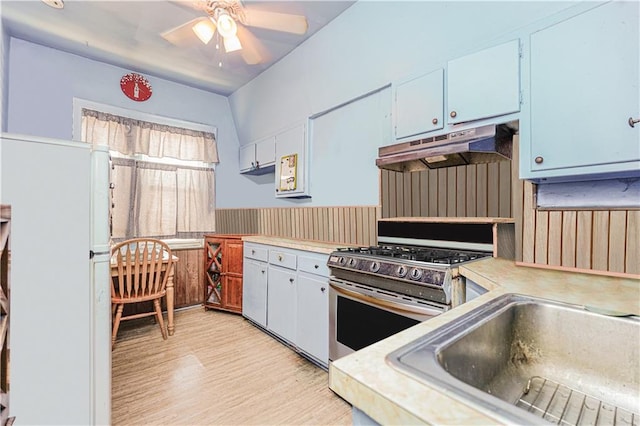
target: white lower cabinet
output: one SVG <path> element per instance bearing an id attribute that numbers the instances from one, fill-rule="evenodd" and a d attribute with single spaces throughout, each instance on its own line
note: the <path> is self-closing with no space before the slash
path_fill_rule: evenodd
<path id="1" fill-rule="evenodd" d="M 295 350 L 321 366 L 328 367 L 328 334 L 329 324 L 328 301 L 328 289 L 329 271 L 326 265 L 329 254 L 322 254 L 301 250 L 285 249 L 273 246 L 245 242 L 244 253 L 243 296 L 243 315 L 286 342 Z"/>
<path id="2" fill-rule="evenodd" d="M 320 276 L 308 274 L 302 272 L 298 274 L 297 297 L 297 307 L 298 311 L 296 329 L 296 344 L 301 350 L 314 358 L 326 366 L 328 359 L 328 323 L 329 319 L 328 308 L 328 278 Z"/>
<path id="3" fill-rule="evenodd" d="M 268 250 L 261 246 L 253 244 L 244 243 L 243 248 L 243 284 L 242 315 L 263 327 L 267 327 L 267 306 Z"/>
<path id="4" fill-rule="evenodd" d="M 267 329 L 277 335 L 288 341 L 293 343 L 295 339 L 296 323 L 296 271 L 289 270 L 276 266 L 269 265 L 269 272 L 267 302 Z"/>
<path id="5" fill-rule="evenodd" d="M 243 279 L 243 288 L 242 311 L 243 315 L 263 327 L 267 326 L 267 281 L 268 267 L 267 263 L 258 261 L 245 257 L 243 260 Z"/>

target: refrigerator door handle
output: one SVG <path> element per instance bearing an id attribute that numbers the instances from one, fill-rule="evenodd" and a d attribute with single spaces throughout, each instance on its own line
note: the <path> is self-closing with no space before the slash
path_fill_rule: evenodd
<path id="1" fill-rule="evenodd" d="M 110 252 L 106 251 L 101 251 L 97 252 L 93 250 L 89 250 L 89 259 L 93 259 L 95 256 L 99 255 L 110 254 Z"/>

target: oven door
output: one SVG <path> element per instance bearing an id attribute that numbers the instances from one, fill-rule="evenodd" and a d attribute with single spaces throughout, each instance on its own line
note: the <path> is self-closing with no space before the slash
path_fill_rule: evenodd
<path id="1" fill-rule="evenodd" d="M 333 361 L 421 322 L 438 315 L 448 308 L 444 305 L 439 305 L 363 285 L 337 279 L 332 277 L 329 284 L 329 360 Z"/>

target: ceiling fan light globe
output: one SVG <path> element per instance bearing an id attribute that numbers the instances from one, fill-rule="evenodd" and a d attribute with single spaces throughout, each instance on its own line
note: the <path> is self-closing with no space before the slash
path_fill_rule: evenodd
<path id="1" fill-rule="evenodd" d="M 226 37 L 225 36 L 224 41 L 225 50 L 227 53 L 243 49 L 240 41 L 238 37 L 234 35 L 234 36 L 230 37 Z"/>
<path id="2" fill-rule="evenodd" d="M 237 30 L 237 25 L 234 19 L 228 14 L 228 13 L 224 12 L 219 14 L 216 24 L 218 28 L 219 34 L 225 38 L 230 37 L 235 37 Z"/>
<path id="3" fill-rule="evenodd" d="M 213 24 L 208 21 L 200 21 L 192 27 L 192 29 L 196 35 L 204 44 L 208 44 L 213 37 L 215 30 Z"/>

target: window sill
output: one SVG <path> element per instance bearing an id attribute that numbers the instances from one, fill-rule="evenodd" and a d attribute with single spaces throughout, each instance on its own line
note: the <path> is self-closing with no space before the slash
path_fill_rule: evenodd
<path id="1" fill-rule="evenodd" d="M 167 243 L 172 250 L 200 249 L 204 247 L 204 240 L 200 238 L 193 238 L 189 239 L 183 238 L 184 239 L 176 238 L 174 239 L 163 239 L 164 242 Z"/>

